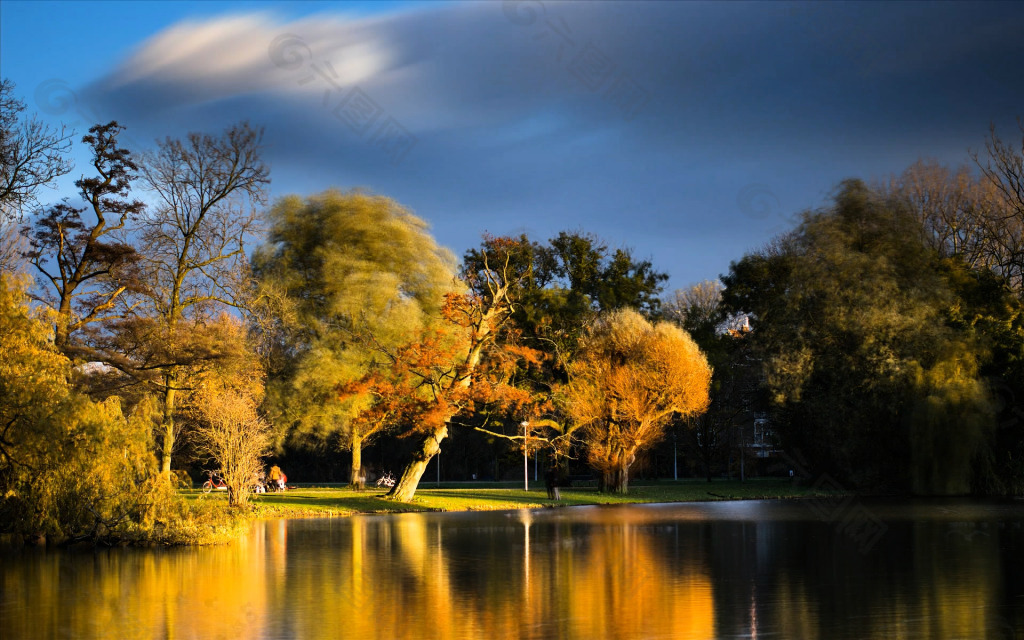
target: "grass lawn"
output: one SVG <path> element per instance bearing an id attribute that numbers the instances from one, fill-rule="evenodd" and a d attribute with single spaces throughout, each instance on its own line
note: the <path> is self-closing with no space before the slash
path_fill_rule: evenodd
<path id="1" fill-rule="evenodd" d="M 418 511 L 452 511 L 497 510 L 581 505 L 783 498 L 805 498 L 832 494 L 802 486 L 794 486 L 789 479 L 769 478 L 746 480 L 722 480 L 709 483 L 703 480 L 662 481 L 650 484 L 631 485 L 628 495 L 603 494 L 590 487 L 561 489 L 561 501 L 549 500 L 542 482 L 525 492 L 520 483 L 422 483 L 412 503 L 401 503 L 384 500 L 385 489 L 369 488 L 361 492 L 342 486 L 299 486 L 282 493 L 270 493 L 256 496 L 252 502 L 256 517 L 315 517 L 344 516 L 360 513 L 388 513 Z M 227 501 L 223 491 L 205 495 L 196 490 L 185 492 L 191 499 Z"/>

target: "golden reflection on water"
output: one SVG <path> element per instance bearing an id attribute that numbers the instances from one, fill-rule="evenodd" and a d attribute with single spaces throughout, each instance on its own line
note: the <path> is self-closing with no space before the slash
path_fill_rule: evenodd
<path id="1" fill-rule="evenodd" d="M 0 579 L 4 608 L 0 623 L 0 638 L 230 638 L 259 637 L 265 627 L 267 611 L 265 533 L 257 530 L 251 538 L 227 547 L 189 551 L 147 552 L 117 550 L 96 553 L 26 550 L 17 563 L 6 557 Z"/>
<path id="2" fill-rule="evenodd" d="M 648 510 L 591 512 L 586 519 L 526 511 L 447 519 L 435 515 L 359 516 L 337 521 L 259 523 L 247 539 L 226 547 L 164 551 L 59 552 L 30 549 L 0 557 L 0 638 L 507 638 L 659 638 L 692 639 L 735 636 L 800 638 L 839 637 L 907 638 L 1012 637 L 1013 626 L 999 615 L 1001 555 L 995 538 L 958 539 L 943 528 L 924 526 L 910 528 L 912 579 L 895 572 L 876 585 L 866 584 L 858 572 L 885 573 L 885 557 L 870 559 L 855 554 L 832 556 L 834 541 L 817 546 L 779 534 L 778 524 L 662 521 Z"/>

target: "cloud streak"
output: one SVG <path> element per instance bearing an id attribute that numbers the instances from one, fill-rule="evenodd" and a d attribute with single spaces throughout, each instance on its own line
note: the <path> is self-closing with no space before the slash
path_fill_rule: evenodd
<path id="1" fill-rule="evenodd" d="M 126 122 L 140 139 L 220 126 L 243 117 L 267 126 L 268 154 L 278 192 L 362 185 L 394 196 L 434 222 L 439 239 L 459 252 L 477 242 L 480 233 L 530 229 L 543 237 L 563 228 L 582 227 L 637 250 L 674 275 L 673 286 L 713 276 L 776 229 L 780 220 L 743 211 L 750 185 L 757 185 L 758 197 L 783 213 L 818 204 L 839 178 L 895 171 L 921 155 L 963 160 L 967 146 L 979 146 L 989 122 L 1007 123 L 1024 102 L 1024 88 L 1011 61 L 1024 59 L 1024 11 L 1013 5 L 985 5 L 985 12 L 967 4 L 595 3 L 506 2 L 441 5 L 366 18 L 325 12 L 289 21 L 267 11 L 176 23 L 144 43 L 116 69 L 84 88 L 80 96 L 97 111 Z"/>

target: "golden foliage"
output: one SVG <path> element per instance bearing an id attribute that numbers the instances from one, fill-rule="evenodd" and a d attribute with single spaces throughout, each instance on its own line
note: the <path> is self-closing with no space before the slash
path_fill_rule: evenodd
<path id="1" fill-rule="evenodd" d="M 245 505 L 263 468 L 262 457 L 267 454 L 270 444 L 270 426 L 257 411 L 264 394 L 264 373 L 254 356 L 233 362 L 234 367 L 211 370 L 204 373 L 190 399 L 191 412 L 197 423 L 192 435 L 198 452 L 217 460 L 223 477 L 228 487 L 230 505 Z M 221 318 L 227 337 L 240 345 L 245 345 L 244 327 L 235 319 L 226 316 Z"/>
<path id="2" fill-rule="evenodd" d="M 164 483 L 158 482 L 150 440 L 155 408 L 152 402 L 141 402 L 127 418 L 116 396 L 99 403 L 74 392 L 68 382 L 72 365 L 52 344 L 52 326 L 47 316 L 34 313 L 29 308 L 23 282 L 0 275 L 0 499 L 0 527 L 2 531 L 58 540 L 135 541 L 177 539 L 190 515 Z"/>
<path id="3" fill-rule="evenodd" d="M 606 487 L 621 491 L 626 490 L 629 467 L 640 449 L 657 441 L 663 434 L 664 426 L 673 415 L 692 416 L 705 411 L 708 405 L 711 369 L 703 353 L 686 332 L 675 325 L 665 322 L 652 324 L 636 311 L 626 309 L 609 313 L 599 318 L 583 340 L 577 359 L 569 365 L 570 381 L 564 392 L 564 404 L 586 446 L 589 462 L 605 475 Z"/>

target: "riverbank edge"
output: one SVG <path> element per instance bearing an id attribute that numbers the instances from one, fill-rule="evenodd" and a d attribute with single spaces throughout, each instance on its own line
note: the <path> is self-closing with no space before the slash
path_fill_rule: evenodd
<path id="1" fill-rule="evenodd" d="M 207 494 L 195 489 L 182 491 L 180 495 L 188 502 L 198 502 L 207 516 L 218 512 L 222 515 L 212 523 L 196 523 L 195 535 L 183 540 L 122 541 L 112 543 L 77 542 L 71 545 L 61 538 L 32 539 L 16 533 L 0 533 L 0 549 L 43 547 L 60 549 L 125 547 L 160 548 L 182 548 L 229 544 L 242 535 L 253 522 L 286 519 L 339 518 L 361 515 L 383 515 L 407 513 L 448 513 L 534 509 L 558 509 L 577 506 L 692 503 L 761 500 L 787 500 L 830 501 L 860 494 L 776 479 L 740 481 L 672 481 L 656 484 L 634 485 L 627 494 L 600 493 L 593 487 L 561 489 L 561 500 L 547 499 L 543 491 L 518 489 L 508 485 L 473 486 L 443 485 L 436 487 L 421 487 L 412 502 L 393 502 L 384 498 L 385 490 L 373 488 L 358 491 L 344 485 L 314 485 L 294 487 L 285 492 L 258 495 L 244 510 L 228 508 L 225 493 Z M 209 530 L 207 535 L 199 533 L 198 529 Z"/>
<path id="2" fill-rule="evenodd" d="M 284 493 L 263 495 L 253 503 L 250 518 L 258 520 L 348 517 L 358 515 L 385 515 L 397 513 L 450 513 L 484 511 L 506 511 L 587 506 L 764 500 L 824 500 L 843 499 L 860 494 L 848 491 L 777 482 L 767 486 L 758 482 L 723 481 L 711 484 L 689 483 L 682 485 L 639 485 L 625 495 L 601 493 L 594 488 L 563 489 L 561 499 L 556 501 L 545 497 L 543 492 L 498 488 L 421 488 L 411 503 L 394 502 L 384 499 L 384 490 L 365 490 L 360 492 L 347 487 L 300 487 Z M 309 508 L 292 504 L 281 504 L 291 497 L 305 493 L 334 492 L 338 497 L 338 508 Z M 461 499 L 448 505 L 437 499 L 438 494 L 458 493 Z M 359 501 L 363 507 L 344 506 Z M 681 489 L 684 495 L 670 495 Z"/>

